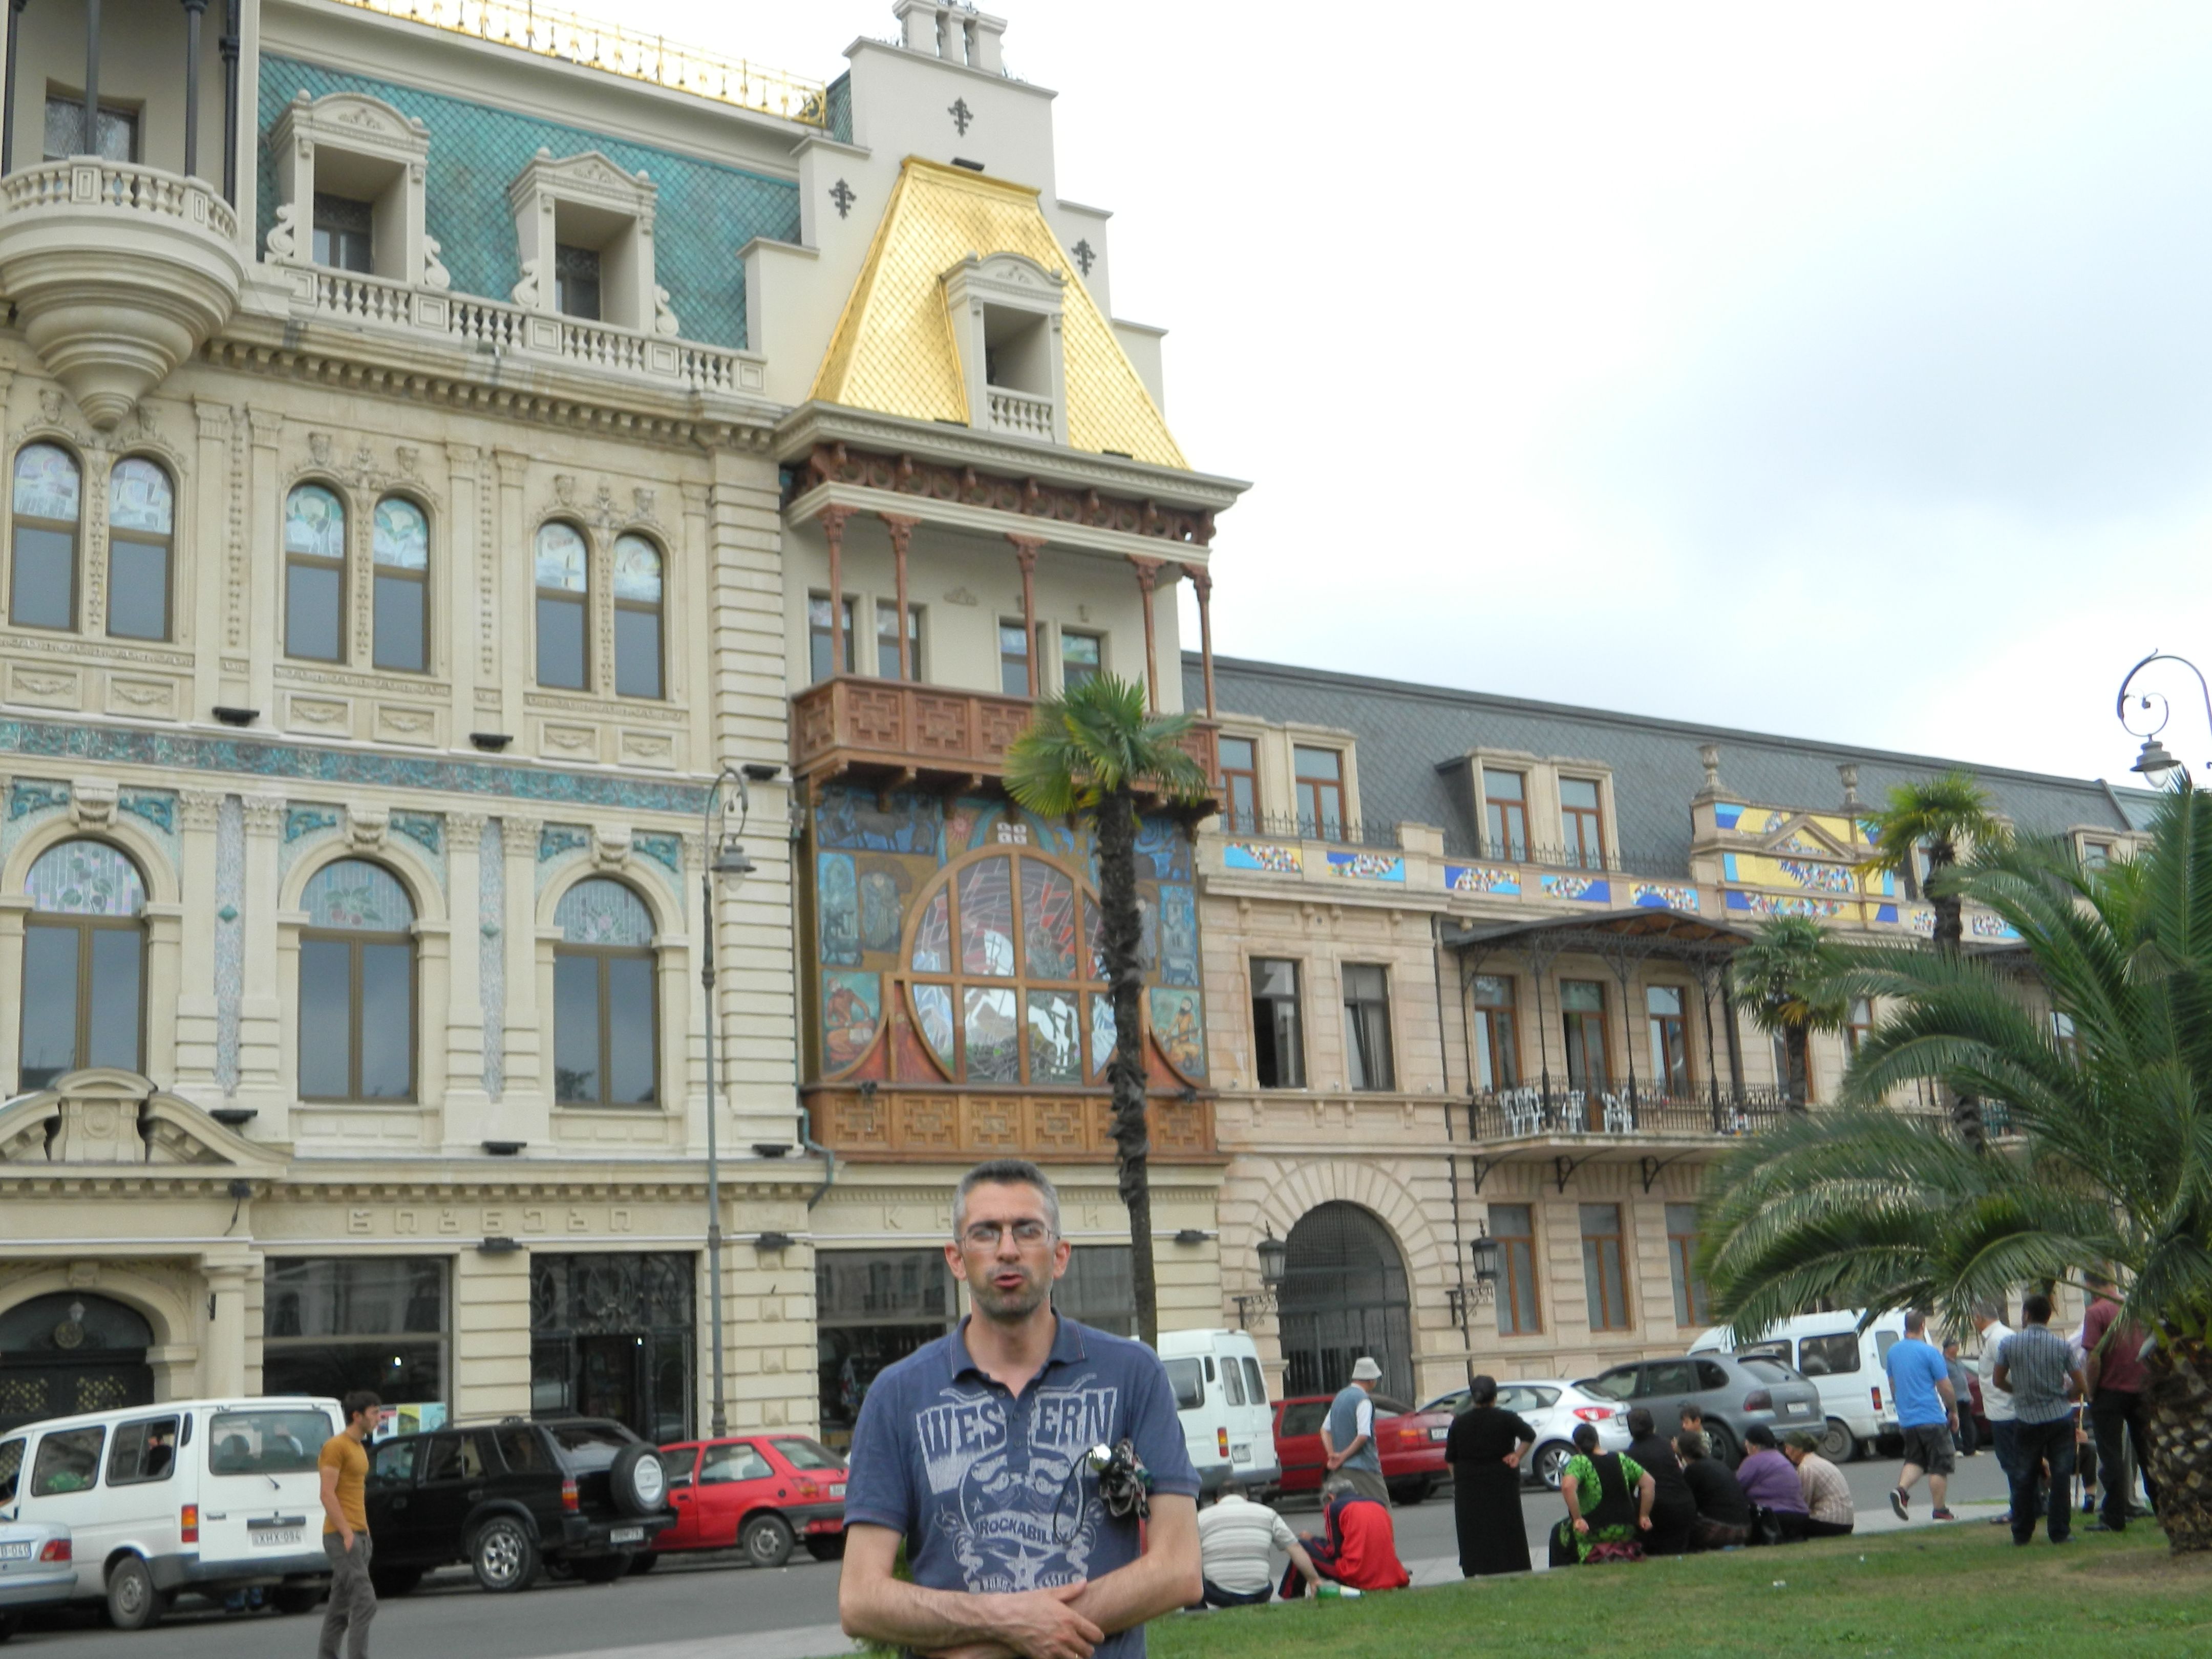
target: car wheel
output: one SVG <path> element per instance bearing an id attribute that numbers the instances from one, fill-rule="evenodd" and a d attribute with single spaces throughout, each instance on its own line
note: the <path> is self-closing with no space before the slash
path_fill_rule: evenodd
<path id="1" fill-rule="evenodd" d="M 133 1555 L 121 1559 L 109 1572 L 106 1586 L 106 1610 L 109 1621 L 115 1629 L 133 1632 L 151 1628 L 159 1622 L 169 1607 L 169 1595 L 155 1587 L 149 1566 L 142 1558 Z"/>
<path id="2" fill-rule="evenodd" d="M 795 1543 L 791 1528 L 779 1515 L 761 1513 L 747 1520 L 740 1530 L 738 1542 L 750 1564 L 759 1568 L 779 1568 L 787 1563 Z"/>
<path id="3" fill-rule="evenodd" d="M 836 1534 L 810 1538 L 805 1540 L 805 1549 L 816 1561 L 827 1562 L 841 1560 L 845 1553 L 845 1538 L 841 1533 Z"/>
<path id="4" fill-rule="evenodd" d="M 659 1554 L 648 1550 L 639 1552 L 630 1559 L 628 1568 L 630 1576 L 641 1576 L 654 1571 L 661 1559 Z"/>
<path id="5" fill-rule="evenodd" d="M 1733 1468 L 1740 1460 L 1740 1451 L 1735 1437 L 1725 1425 L 1709 1419 L 1705 1426 L 1711 1455 L 1726 1467 Z"/>
<path id="6" fill-rule="evenodd" d="M 1575 1454 L 1573 1447 L 1565 1443 L 1553 1442 L 1540 1446 L 1534 1456 L 1533 1467 L 1537 1478 L 1550 1490 L 1558 1492 L 1565 1464 Z"/>
<path id="7" fill-rule="evenodd" d="M 1832 1463 L 1841 1464 L 1850 1459 L 1855 1448 L 1855 1440 L 1847 1425 L 1839 1419 L 1828 1419 L 1819 1444 L 1820 1454 Z"/>
<path id="8" fill-rule="evenodd" d="M 395 1567 L 381 1569 L 372 1567 L 370 1576 L 372 1588 L 380 1599 L 403 1597 L 411 1593 L 419 1584 L 423 1575 L 420 1568 Z"/>
<path id="9" fill-rule="evenodd" d="M 575 1565 L 575 1577 L 584 1583 L 596 1584 L 611 1583 L 627 1575 L 630 1568 L 630 1557 L 624 1553 L 579 1560 Z"/>
<path id="10" fill-rule="evenodd" d="M 1394 1503 L 1405 1506 L 1419 1505 L 1431 1495 L 1435 1486 L 1431 1477 L 1418 1477 L 1389 1485 L 1388 1490 Z"/>
<path id="11" fill-rule="evenodd" d="M 655 1449 L 644 1444 L 624 1447 L 617 1455 L 610 1468 L 611 1490 L 617 1507 L 626 1515 L 641 1518 L 659 1515 L 666 1506 L 667 1492 L 666 1475 Z"/>
<path id="12" fill-rule="evenodd" d="M 496 1516 L 480 1525 L 471 1541 L 470 1563 L 478 1585 L 488 1593 L 509 1593 L 524 1589 L 537 1577 L 539 1553 L 524 1523 L 511 1516 Z"/>
<path id="13" fill-rule="evenodd" d="M 327 1593 L 326 1587 L 319 1584 L 281 1585 L 272 1593 L 271 1602 L 276 1611 L 282 1615 L 296 1615 L 310 1612 L 319 1605 Z"/>

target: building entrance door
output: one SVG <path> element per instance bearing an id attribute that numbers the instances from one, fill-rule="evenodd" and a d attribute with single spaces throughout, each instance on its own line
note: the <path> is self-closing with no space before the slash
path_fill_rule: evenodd
<path id="1" fill-rule="evenodd" d="M 94 1295 L 64 1291 L 36 1297 L 0 1314 L 0 1435 L 21 1425 L 49 1418 L 153 1403 L 153 1371 L 145 1358 L 154 1334 L 145 1318 L 122 1303 Z"/>
<path id="2" fill-rule="evenodd" d="M 1410 1406 L 1415 1402 L 1407 1279 L 1402 1259 L 1388 1231 L 1369 1211 L 1348 1202 L 1328 1202 L 1307 1213 L 1291 1228 L 1278 1307 L 1289 1395 L 1333 1393 L 1346 1386 L 1354 1360 L 1364 1355 L 1376 1358 L 1383 1374 L 1376 1393 Z"/>
<path id="3" fill-rule="evenodd" d="M 614 1418 L 657 1445 L 684 1438 L 692 1431 L 695 1325 L 693 1261 L 688 1255 L 639 1253 L 599 1255 L 532 1255 L 532 1409 L 539 1417 L 578 1414 Z"/>

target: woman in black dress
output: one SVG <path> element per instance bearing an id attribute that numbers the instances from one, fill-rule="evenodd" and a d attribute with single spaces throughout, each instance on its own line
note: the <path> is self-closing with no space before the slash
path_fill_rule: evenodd
<path id="1" fill-rule="evenodd" d="M 1472 1406 L 1455 1419 L 1449 1431 L 1445 1455 L 1455 1475 L 1455 1513 L 1461 1566 L 1464 1577 L 1529 1571 L 1531 1565 L 1521 1499 L 1522 1465 L 1534 1446 L 1536 1431 L 1517 1414 L 1497 1407 L 1498 1383 L 1484 1374 L 1472 1378 Z"/>

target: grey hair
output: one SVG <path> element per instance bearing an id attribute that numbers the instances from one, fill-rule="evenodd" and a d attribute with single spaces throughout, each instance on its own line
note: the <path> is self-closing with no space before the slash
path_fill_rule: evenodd
<path id="1" fill-rule="evenodd" d="M 1907 1334 L 1915 1334 L 1925 1328 L 1926 1313 L 1917 1309 L 1911 1309 L 1905 1313 L 1903 1323 Z"/>
<path id="2" fill-rule="evenodd" d="M 952 1215 L 953 1231 L 956 1238 L 964 1229 L 967 1197 L 976 1186 L 987 1184 L 1029 1185 L 1042 1197 L 1048 1227 L 1054 1237 L 1060 1234 L 1060 1206 L 1055 1187 L 1038 1166 L 1026 1160 L 1008 1158 L 991 1160 L 975 1165 L 963 1176 L 957 1186 Z"/>
<path id="3" fill-rule="evenodd" d="M 1973 1311 L 1976 1316 L 2002 1322 L 2006 1316 L 2007 1310 L 2002 1303 L 1993 1300 L 1984 1300 L 1975 1303 Z"/>

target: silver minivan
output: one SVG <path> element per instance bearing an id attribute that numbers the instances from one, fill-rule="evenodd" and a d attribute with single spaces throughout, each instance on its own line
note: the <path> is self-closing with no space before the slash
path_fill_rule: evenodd
<path id="1" fill-rule="evenodd" d="M 326 1585 L 329 1564 L 321 1546 L 319 1450 L 341 1425 L 337 1402 L 304 1395 L 179 1401 L 38 1422 L 0 1434 L 0 1520 L 66 1525 L 73 1538 L 77 1601 L 102 1601 L 118 1629 L 145 1629 L 158 1622 L 179 1593 L 222 1596 L 236 1589 L 267 1587 L 279 1611 L 303 1612 L 313 1607 Z"/>

